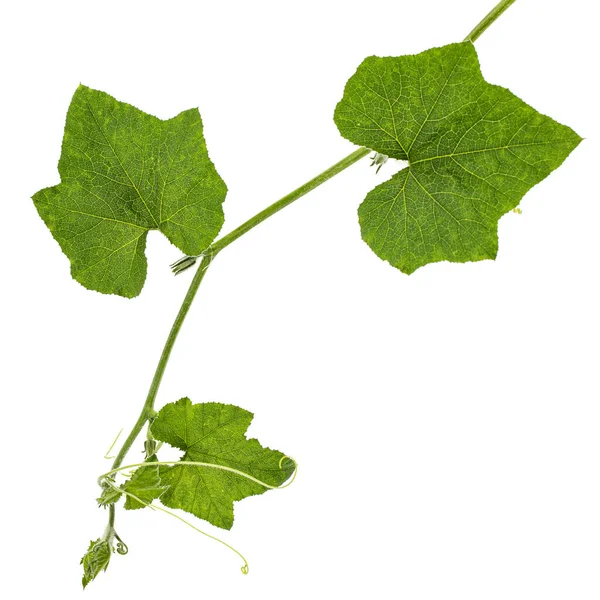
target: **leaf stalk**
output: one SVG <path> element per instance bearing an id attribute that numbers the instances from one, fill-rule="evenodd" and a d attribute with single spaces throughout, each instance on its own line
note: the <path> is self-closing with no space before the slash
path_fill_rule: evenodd
<path id="1" fill-rule="evenodd" d="M 473 43 L 481 36 L 483 32 L 503 14 L 516 0 L 501 0 L 476 26 L 463 41 L 469 41 Z"/>

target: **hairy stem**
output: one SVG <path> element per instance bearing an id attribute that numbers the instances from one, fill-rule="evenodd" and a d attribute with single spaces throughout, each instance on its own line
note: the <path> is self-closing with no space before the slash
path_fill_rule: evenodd
<path id="1" fill-rule="evenodd" d="M 119 468 L 124 458 L 147 421 L 154 415 L 154 402 L 174 344 L 200 285 L 214 255 L 208 254 L 203 257 L 193 278 L 170 332 L 162 352 L 142 410 L 134 426 L 114 460 L 113 469 Z"/>
<path id="2" fill-rule="evenodd" d="M 488 27 L 517 0 L 501 0 L 476 26 L 465 39 L 465 41 L 475 42 Z"/>
<path id="3" fill-rule="evenodd" d="M 211 247 L 213 253 L 218 252 L 271 216 L 284 208 L 296 200 L 305 195 L 363 158 L 371 151 L 367 148 L 362 147 L 355 151 L 317 176 L 266 208 L 234 230 L 217 241 Z"/>

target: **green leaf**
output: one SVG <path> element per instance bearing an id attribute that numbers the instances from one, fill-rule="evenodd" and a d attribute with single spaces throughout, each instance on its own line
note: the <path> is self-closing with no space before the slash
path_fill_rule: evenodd
<path id="1" fill-rule="evenodd" d="M 80 562 L 83 566 L 84 572 L 82 583 L 84 588 L 102 571 L 106 571 L 113 551 L 112 545 L 107 540 L 99 538 L 98 540 L 90 542 L 89 548 L 82 558 Z"/>
<path id="2" fill-rule="evenodd" d="M 216 403 L 193 404 L 187 397 L 162 408 L 152 425 L 151 430 L 154 437 L 184 451 L 182 463 L 188 461 L 209 463 L 236 469 L 272 486 L 280 486 L 294 473 L 294 463 L 280 452 L 262 447 L 256 439 L 246 439 L 245 433 L 253 418 L 252 413 L 235 406 Z M 267 488 L 238 474 L 215 468 L 195 466 L 181 464 L 171 467 L 161 467 L 161 481 L 169 487 L 160 498 L 161 502 L 168 507 L 182 509 L 219 527 L 230 529 L 233 524 L 233 502 L 249 496 L 264 493 Z"/>
<path id="3" fill-rule="evenodd" d="M 498 244 L 497 224 L 500 217 L 517 206 L 525 193 L 560 165 L 581 140 L 574 131 L 539 113 L 504 88 L 489 84 L 483 78 L 473 43 L 465 42 L 428 50 L 418 55 L 385 58 L 368 57 L 347 84 L 343 98 L 336 108 L 335 121 L 342 135 L 351 141 L 397 159 L 408 161 L 410 165 L 370 192 L 358 210 L 363 238 L 376 254 L 408 274 L 426 264 L 443 260 L 461 262 L 495 258 Z"/>
<path id="4" fill-rule="evenodd" d="M 132 298 L 140 293 L 146 276 L 147 262 L 144 254 L 148 230 L 158 229 L 185 254 L 197 255 L 207 248 L 219 232 L 224 220 L 222 206 L 227 189 L 208 156 L 199 112 L 195 109 L 188 110 L 169 120 L 164 121 L 143 112 L 104 93 L 80 85 L 74 95 L 68 111 L 58 170 L 61 178 L 59 185 L 41 190 L 32 197 L 38 212 L 71 262 L 72 276 L 88 289 Z"/>
<path id="5" fill-rule="evenodd" d="M 135 496 L 147 504 L 160 497 L 168 487 L 161 485 L 161 479 L 159 473 L 159 466 L 153 467 L 139 467 L 133 474 L 121 487 L 124 492 L 131 494 Z M 131 510 L 143 508 L 146 506 L 127 494 L 124 509 Z"/>
<path id="6" fill-rule="evenodd" d="M 107 485 L 103 490 L 101 496 L 96 500 L 100 506 L 107 506 L 115 503 L 121 498 L 122 492 L 114 488 Z"/>

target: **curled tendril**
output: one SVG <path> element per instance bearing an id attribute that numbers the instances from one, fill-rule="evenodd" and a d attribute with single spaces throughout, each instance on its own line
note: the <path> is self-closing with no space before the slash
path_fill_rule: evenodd
<path id="1" fill-rule="evenodd" d="M 291 485 L 294 481 L 297 475 L 298 469 L 298 465 L 294 458 L 290 457 L 291 456 L 283 455 L 279 462 L 279 468 L 283 470 L 283 464 L 285 460 L 291 461 L 294 469 L 292 474 L 289 480 L 284 484 L 272 489 L 283 489 Z"/>
<path id="2" fill-rule="evenodd" d="M 129 552 L 128 547 L 122 540 L 116 532 L 117 531 L 113 531 L 115 537 L 117 541 L 116 548 L 116 552 L 121 555 L 125 555 Z"/>

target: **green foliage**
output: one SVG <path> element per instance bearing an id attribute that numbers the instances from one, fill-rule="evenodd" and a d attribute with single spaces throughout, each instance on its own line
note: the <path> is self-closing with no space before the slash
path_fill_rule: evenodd
<path id="1" fill-rule="evenodd" d="M 58 169 L 61 177 L 60 185 L 41 190 L 33 196 L 37 210 L 70 261 L 72 276 L 87 288 L 106 293 L 132 297 L 140 293 L 146 276 L 147 264 L 144 252 L 148 230 L 158 229 L 183 252 L 197 255 L 207 248 L 218 233 L 223 223 L 222 205 L 227 189 L 208 157 L 200 115 L 196 109 L 188 110 L 165 122 L 101 92 L 79 85 L 69 107 Z"/>
<path id="2" fill-rule="evenodd" d="M 162 486 L 158 466 L 152 467 L 140 466 L 134 472 L 131 477 L 118 487 L 116 485 L 113 477 L 107 478 L 103 484 L 103 492 L 97 500 L 100 506 L 108 506 L 117 502 L 125 494 L 126 498 L 124 508 L 128 510 L 143 508 L 159 497 L 166 490 L 167 486 Z M 155 462 L 157 457 L 153 456 L 151 461 L 146 462 Z M 144 503 L 139 502 L 136 498 L 142 501 Z"/>
<path id="3" fill-rule="evenodd" d="M 408 161 L 410 165 L 370 192 L 358 210 L 363 238 L 376 254 L 408 274 L 426 264 L 443 260 L 461 262 L 495 258 L 498 246 L 497 225 L 499 217 L 517 206 L 525 193 L 560 165 L 582 139 L 571 129 L 539 113 L 504 88 L 489 84 L 483 79 L 474 47 L 469 41 L 428 50 L 417 55 L 384 58 L 368 57 L 347 84 L 343 98 L 336 108 L 335 121 L 342 135 L 351 141 L 397 159 Z"/>
<path id="4" fill-rule="evenodd" d="M 233 524 L 233 502 L 252 495 L 262 494 L 267 488 L 263 485 L 233 472 L 222 469 L 182 464 L 187 461 L 208 463 L 237 470 L 275 487 L 284 483 L 295 471 L 295 463 L 280 452 L 262 447 L 256 439 L 246 439 L 245 433 L 253 418 L 252 413 L 235 406 L 216 403 L 193 404 L 187 397 L 162 408 L 152 425 L 151 430 L 154 437 L 184 451 L 181 464 L 170 467 L 160 466 L 161 483 L 169 486 L 159 499 L 165 506 L 182 509 L 221 528 L 230 529 Z"/>
<path id="5" fill-rule="evenodd" d="M 97 499 L 98 504 L 105 507 L 115 503 L 121 498 L 122 492 L 118 489 L 107 484 L 104 485 L 102 495 Z"/>
<path id="6" fill-rule="evenodd" d="M 114 529 L 116 502 L 125 495 L 125 509 L 140 509 L 158 499 L 167 507 L 182 509 L 221 528 L 232 528 L 234 502 L 282 485 L 295 473 L 295 461 L 245 435 L 254 415 L 236 406 L 214 403 L 194 404 L 186 397 L 155 412 L 153 403 L 173 345 L 211 259 L 247 231 L 367 155 L 372 148 L 378 169 L 390 157 L 409 162 L 407 167 L 369 193 L 358 210 L 363 238 L 379 256 L 408 274 L 428 263 L 444 260 L 462 262 L 494 258 L 497 251 L 497 222 L 502 215 L 515 208 L 528 190 L 559 166 L 582 139 L 574 131 L 537 112 L 504 88 L 486 83 L 471 41 L 395 58 L 368 57 L 349 81 L 334 116 L 342 136 L 363 147 L 265 209 L 211 246 L 223 223 L 222 203 L 228 190 L 208 157 L 199 111 L 190 109 L 165 122 L 101 92 L 79 85 L 68 111 L 59 165 L 61 184 L 39 191 L 33 198 L 36 209 L 71 262 L 72 277 L 91 290 L 131 297 L 140 293 L 146 276 L 145 246 L 148 230 L 158 229 L 187 256 L 175 264 L 175 273 L 192 266 L 208 246 L 168 338 L 140 417 L 116 456 L 112 469 L 99 478 L 103 491 L 97 503 L 108 508 L 109 522 L 104 537 L 92 542 L 82 559 L 84 587 L 108 566 L 112 553 L 127 554 L 127 548 Z M 120 466 L 137 436 L 148 422 L 151 430 L 145 444 L 145 464 Z M 469 35 L 474 40 L 515 0 L 502 0 Z M 181 461 L 160 463 L 156 455 L 159 440 L 183 451 Z M 118 473 L 138 467 L 120 487 L 114 481 Z M 156 503 L 153 508 L 173 514 Z"/>
<path id="7" fill-rule="evenodd" d="M 95 541 L 91 541 L 88 549 L 79 563 L 83 565 L 84 573 L 82 583 L 84 588 L 102 571 L 106 571 L 114 548 L 108 540 L 100 538 Z"/>
<path id="8" fill-rule="evenodd" d="M 168 486 L 161 485 L 161 479 L 159 473 L 159 467 L 139 467 L 133 474 L 120 488 L 129 495 L 126 496 L 124 508 L 130 510 L 143 508 L 154 500 L 158 498 L 164 493 Z M 145 503 L 144 505 L 131 496 L 131 494 Z"/>

